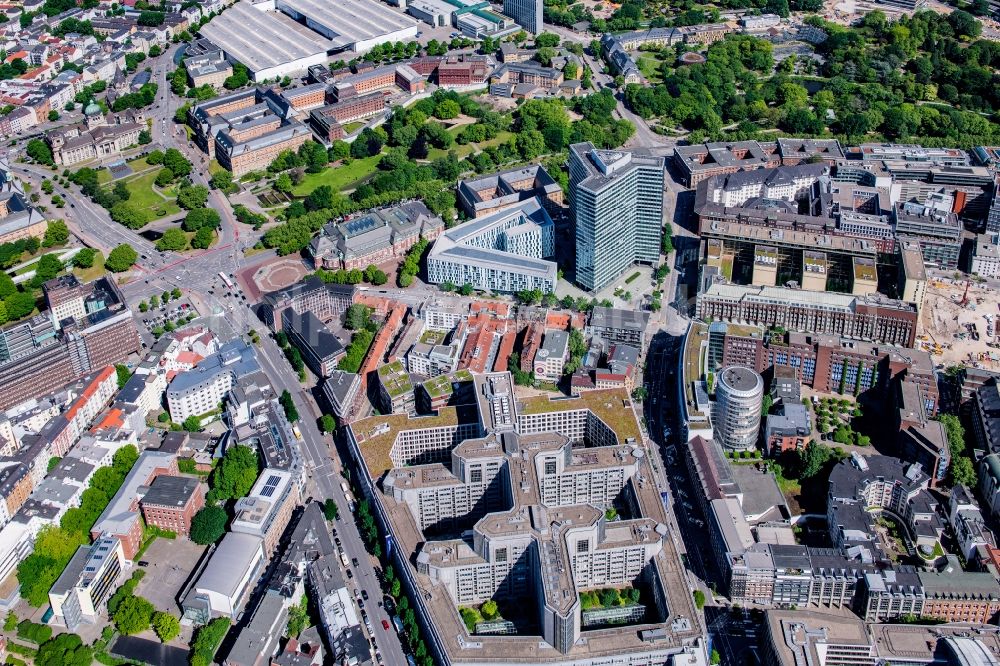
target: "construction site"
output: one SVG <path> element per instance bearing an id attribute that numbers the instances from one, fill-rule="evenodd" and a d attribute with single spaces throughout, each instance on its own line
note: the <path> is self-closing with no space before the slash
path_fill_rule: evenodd
<path id="1" fill-rule="evenodd" d="M 916 346 L 932 353 L 936 364 L 948 366 L 959 364 L 992 370 L 1000 369 L 1000 340 L 997 335 L 997 318 L 1000 313 L 1000 295 L 983 284 L 969 280 L 933 279 L 928 281 L 921 314 L 921 325 Z"/>

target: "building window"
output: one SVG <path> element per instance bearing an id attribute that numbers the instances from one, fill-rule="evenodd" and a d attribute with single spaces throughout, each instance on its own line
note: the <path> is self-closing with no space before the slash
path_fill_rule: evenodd
<path id="1" fill-rule="evenodd" d="M 547 475 L 551 475 L 556 473 L 556 461 L 553 459 L 547 459 L 545 462 L 544 473 Z"/>
<path id="2" fill-rule="evenodd" d="M 589 552 L 589 540 L 585 540 L 577 541 L 577 553 L 585 553 Z"/>
<path id="3" fill-rule="evenodd" d="M 495 552 L 495 561 L 498 563 L 507 562 L 507 548 L 498 548 Z"/>
<path id="4" fill-rule="evenodd" d="M 482 483 L 482 470 L 478 468 L 471 470 L 471 483 Z"/>

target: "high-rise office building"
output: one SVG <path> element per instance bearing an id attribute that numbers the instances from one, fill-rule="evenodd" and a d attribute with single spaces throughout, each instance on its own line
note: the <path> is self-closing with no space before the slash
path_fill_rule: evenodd
<path id="1" fill-rule="evenodd" d="M 595 291 L 608 285 L 634 263 L 654 263 L 659 259 L 662 229 L 664 173 L 665 163 L 663 158 L 620 150 L 598 150 L 590 142 L 571 145 L 569 164 L 570 186 L 570 203 L 576 222 L 576 281 L 587 289 Z"/>
<path id="2" fill-rule="evenodd" d="M 543 31 L 543 4 L 542 0 L 503 0 L 503 13 L 508 16 L 512 17 L 516 23 L 529 32 L 536 35 Z"/>
<path id="3" fill-rule="evenodd" d="M 764 383 L 759 374 L 747 368 L 736 366 L 724 368 L 717 376 L 716 389 L 716 406 L 713 419 L 716 439 L 727 449 L 744 450 L 753 448 L 756 444 L 760 427 L 762 398 Z"/>

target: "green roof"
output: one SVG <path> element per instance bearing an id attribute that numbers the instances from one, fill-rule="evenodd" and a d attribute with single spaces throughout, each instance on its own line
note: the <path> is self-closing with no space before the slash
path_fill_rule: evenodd
<path id="1" fill-rule="evenodd" d="M 382 366 L 378 370 L 378 374 L 381 382 L 390 397 L 396 397 L 411 391 L 413 387 L 408 374 L 405 370 L 401 361 L 397 360 Z"/>

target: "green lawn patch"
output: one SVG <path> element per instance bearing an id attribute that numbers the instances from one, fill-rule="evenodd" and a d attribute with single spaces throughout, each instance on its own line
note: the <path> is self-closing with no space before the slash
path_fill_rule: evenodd
<path id="1" fill-rule="evenodd" d="M 449 150 L 434 148 L 430 149 L 428 153 L 428 159 L 432 160 L 442 157 L 446 157 L 450 150 L 454 150 L 459 158 L 464 157 L 489 147 L 495 147 L 507 142 L 511 138 L 513 137 L 513 133 L 505 131 L 499 133 L 495 138 L 479 143 L 473 143 L 462 145 L 456 144 Z M 456 134 L 463 127 L 453 128 Z"/>
<path id="2" fill-rule="evenodd" d="M 176 205 L 174 198 L 166 199 L 154 190 L 154 182 L 158 171 L 153 170 L 125 181 L 131 195 L 128 202 L 140 209 L 148 211 L 151 216 L 150 219 L 157 219 L 178 213 L 182 210 Z"/>
<path id="3" fill-rule="evenodd" d="M 82 283 L 90 282 L 104 276 L 106 272 L 104 264 L 105 258 L 99 250 L 95 255 L 93 267 L 87 269 L 79 268 L 73 268 L 72 271 Z"/>
<path id="4" fill-rule="evenodd" d="M 379 155 L 360 159 L 356 159 L 347 164 L 343 164 L 327 168 L 316 174 L 306 174 L 302 182 L 293 188 L 293 194 L 297 196 L 305 196 L 321 185 L 328 185 L 336 191 L 342 191 L 349 188 L 370 175 L 374 172 L 382 156 Z"/>
<path id="5" fill-rule="evenodd" d="M 343 126 L 343 129 L 346 135 L 350 135 L 357 131 L 365 126 L 365 122 L 353 122 Z"/>

